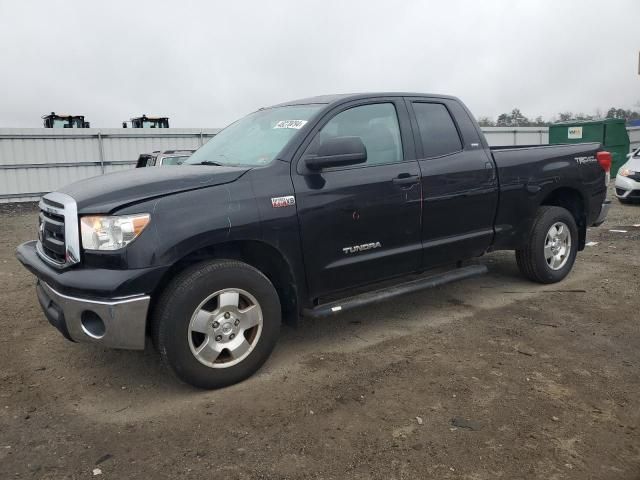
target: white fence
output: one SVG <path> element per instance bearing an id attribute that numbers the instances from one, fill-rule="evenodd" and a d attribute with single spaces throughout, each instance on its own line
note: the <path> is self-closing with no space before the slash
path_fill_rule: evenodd
<path id="1" fill-rule="evenodd" d="M 55 190 L 69 183 L 89 177 L 133 167 L 140 153 L 150 152 L 155 150 L 188 149 L 199 148 L 220 130 L 218 129 L 27 129 L 0 129 L 0 203 L 28 201 L 35 201 L 44 193 Z M 490 145 L 532 145 L 548 143 L 548 129 L 543 127 L 488 127 L 483 129 Z M 640 147 L 640 127 L 633 127 L 628 129 L 632 145 Z"/>
<path id="2" fill-rule="evenodd" d="M 548 127 L 484 127 L 482 129 L 490 146 L 523 145 L 538 145 L 548 143 Z"/>
<path id="3" fill-rule="evenodd" d="M 0 129 L 0 203 L 27 201 L 37 200 L 41 195 L 75 181 L 102 174 L 134 167 L 140 153 L 151 152 L 155 150 L 186 149 L 195 149 L 208 141 L 220 129 L 43 129 Z"/>
<path id="4" fill-rule="evenodd" d="M 631 127 L 627 129 L 630 140 L 631 145 L 631 149 L 638 148 L 640 148 L 640 127 Z"/>
<path id="5" fill-rule="evenodd" d="M 506 145 L 536 145 L 548 143 L 548 127 L 483 127 L 483 131 L 488 142 L 491 146 Z M 629 127 L 627 130 L 629 136 L 632 149 L 640 147 L 640 127 Z"/>

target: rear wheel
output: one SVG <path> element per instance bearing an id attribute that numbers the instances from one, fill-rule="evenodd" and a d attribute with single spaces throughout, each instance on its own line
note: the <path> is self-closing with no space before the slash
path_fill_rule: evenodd
<path id="1" fill-rule="evenodd" d="M 266 361 L 277 341 L 281 320 L 280 303 L 275 289 L 271 283 L 260 271 L 242 262 L 230 260 L 217 260 L 196 265 L 178 275 L 164 291 L 154 311 L 154 340 L 164 362 L 168 364 L 180 379 L 199 388 L 217 388 L 240 382 L 254 373 Z"/>
<path id="2" fill-rule="evenodd" d="M 577 252 L 578 232 L 575 220 L 571 213 L 564 208 L 553 206 L 544 206 L 539 208 L 533 223 L 527 245 L 523 248 L 516 251 L 516 258 L 518 266 L 522 274 L 531 280 L 541 283 L 555 283 L 565 278 L 571 270 L 575 261 Z"/>

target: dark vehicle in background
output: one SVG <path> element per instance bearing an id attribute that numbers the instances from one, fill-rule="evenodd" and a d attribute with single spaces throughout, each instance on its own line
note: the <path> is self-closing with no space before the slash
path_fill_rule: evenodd
<path id="1" fill-rule="evenodd" d="M 129 120 L 129 123 L 131 123 L 131 128 L 169 128 L 169 117 L 153 116 L 148 116 L 144 114 L 139 117 L 134 117 Z M 127 120 L 121 123 L 123 128 L 127 128 Z"/>
<path id="2" fill-rule="evenodd" d="M 245 380 L 266 361 L 277 341 L 281 320 L 296 321 L 301 314 L 319 318 L 417 290 L 481 274 L 487 267 L 465 262 L 492 250 L 513 250 L 522 275 L 538 283 L 554 283 L 566 278 L 585 243 L 587 227 L 603 223 L 609 209 L 606 180 L 612 157 L 598 143 L 490 148 L 472 115 L 456 97 L 405 93 L 318 96 L 261 109 L 225 128 L 177 169 L 139 169 L 84 180 L 42 197 L 38 239 L 18 246 L 17 257 L 37 278 L 36 294 L 47 318 L 67 339 L 118 348 L 143 349 L 150 334 L 161 356 L 180 379 L 201 388 L 215 388 Z"/>
<path id="3" fill-rule="evenodd" d="M 55 112 L 51 112 L 50 114 L 42 116 L 44 128 L 90 128 L 90 123 L 85 121 L 85 117 L 81 115 L 57 114 Z"/>
<path id="4" fill-rule="evenodd" d="M 148 167 L 171 166 L 182 165 L 196 150 L 182 149 L 184 150 L 174 150 L 156 151 L 149 153 L 141 154 L 137 161 L 136 168 Z"/>

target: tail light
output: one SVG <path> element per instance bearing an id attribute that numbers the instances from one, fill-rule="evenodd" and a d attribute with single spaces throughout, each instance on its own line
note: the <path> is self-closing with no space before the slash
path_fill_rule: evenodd
<path id="1" fill-rule="evenodd" d="M 597 160 L 600 165 L 604 171 L 608 173 L 610 171 L 612 164 L 612 156 L 610 152 L 606 151 L 599 151 L 596 155 Z"/>
<path id="2" fill-rule="evenodd" d="M 596 153 L 597 161 L 605 172 L 605 185 L 609 185 L 610 181 L 610 171 L 612 164 L 612 156 L 610 152 L 606 151 L 600 151 Z"/>

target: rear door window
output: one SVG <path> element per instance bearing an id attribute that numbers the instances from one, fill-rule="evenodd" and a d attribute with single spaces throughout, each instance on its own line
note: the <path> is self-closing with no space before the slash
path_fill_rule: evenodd
<path id="1" fill-rule="evenodd" d="M 457 152 L 462 150 L 462 143 L 457 129 L 454 122 L 445 105 L 438 103 L 433 103 L 413 102 L 413 108 L 418 126 L 420 136 L 423 150 L 423 155 L 425 158 L 441 156 Z"/>

